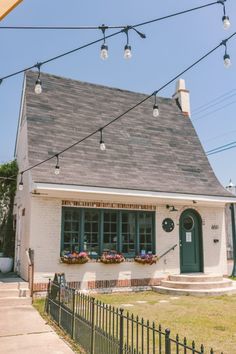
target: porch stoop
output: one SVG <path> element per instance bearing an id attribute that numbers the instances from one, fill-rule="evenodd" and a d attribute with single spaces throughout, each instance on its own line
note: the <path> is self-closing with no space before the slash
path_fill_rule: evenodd
<path id="1" fill-rule="evenodd" d="M 200 273 L 194 273 L 192 274 L 170 275 L 167 280 L 162 280 L 160 286 L 153 286 L 152 290 L 163 294 L 180 295 L 205 296 L 209 296 L 228 295 L 236 293 L 236 282 L 218 275 L 211 275 Z"/>
<path id="2" fill-rule="evenodd" d="M 13 277 L 9 277 L 8 279 L 5 275 L 5 277 L 0 277 L 0 306 L 16 306 L 27 305 L 32 304 L 32 299 L 30 296 L 30 292 L 29 288 L 28 283 L 24 281 L 20 278 L 16 276 L 15 278 Z"/>

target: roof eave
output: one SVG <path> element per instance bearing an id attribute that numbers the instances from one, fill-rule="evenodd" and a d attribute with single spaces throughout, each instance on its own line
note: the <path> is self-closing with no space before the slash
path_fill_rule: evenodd
<path id="1" fill-rule="evenodd" d="M 56 184 L 36 182 L 32 184 L 32 188 L 31 193 L 36 194 L 45 195 L 55 197 L 66 197 L 64 196 L 75 198 L 82 195 L 94 195 L 119 196 L 123 196 L 123 197 L 147 199 L 153 202 L 173 200 L 182 203 L 182 202 L 201 203 L 219 204 L 236 203 L 236 197 L 232 196 L 216 196 L 195 194 L 164 192 L 137 190 L 127 189 L 111 188 L 90 186 L 74 185 Z"/>

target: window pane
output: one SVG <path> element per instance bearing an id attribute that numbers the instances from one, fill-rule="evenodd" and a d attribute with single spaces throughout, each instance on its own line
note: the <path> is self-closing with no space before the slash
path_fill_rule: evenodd
<path id="1" fill-rule="evenodd" d="M 64 236 L 64 242 L 66 243 L 70 242 L 70 233 L 65 233 Z"/>
<path id="2" fill-rule="evenodd" d="M 62 232 L 62 251 L 70 251 L 70 252 L 74 251 L 79 248 L 79 241 L 80 219 L 80 210 L 76 208 L 63 208 L 63 213 L 64 223 L 61 224 L 63 225 Z"/>
<path id="3" fill-rule="evenodd" d="M 139 252 L 146 252 L 144 253 L 152 252 L 153 249 L 152 244 L 153 236 L 154 232 L 153 227 L 153 213 L 145 212 L 141 213 L 139 213 L 138 218 L 139 238 Z"/>
<path id="4" fill-rule="evenodd" d="M 64 225 L 64 231 L 71 231 L 71 222 L 65 222 Z"/>
<path id="5" fill-rule="evenodd" d="M 132 212 L 122 212 L 121 218 L 122 228 L 122 233 L 121 237 L 122 245 L 122 252 L 128 256 L 134 256 L 135 252 L 135 248 L 136 230 L 136 213 Z"/>
<path id="6" fill-rule="evenodd" d="M 84 241 L 83 250 L 89 252 L 98 253 L 99 247 L 99 213 L 101 213 L 97 210 L 86 210 L 85 213 L 85 228 Z"/>
<path id="7" fill-rule="evenodd" d="M 72 225 L 72 231 L 79 231 L 79 222 L 73 222 Z"/>
<path id="8" fill-rule="evenodd" d="M 104 212 L 104 225 L 103 244 L 103 249 L 106 250 L 117 250 L 117 232 L 118 228 L 117 221 L 117 213 L 113 211 L 108 211 Z"/>

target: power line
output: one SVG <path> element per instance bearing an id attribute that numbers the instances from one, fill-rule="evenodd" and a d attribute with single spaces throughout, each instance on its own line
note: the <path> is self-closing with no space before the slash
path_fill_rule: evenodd
<path id="1" fill-rule="evenodd" d="M 222 137 L 224 137 L 228 135 L 232 134 L 236 132 L 236 130 L 231 130 L 229 131 L 228 131 L 222 134 L 216 136 L 209 139 L 203 140 L 204 143 L 214 140 L 218 139 Z"/>
<path id="2" fill-rule="evenodd" d="M 83 138 L 75 142 L 69 146 L 60 151 L 44 160 L 43 160 L 36 164 L 31 166 L 28 168 L 20 172 L 21 177 L 21 181 L 20 183 L 23 188 L 23 175 L 24 173 L 33 169 L 55 158 L 58 160 L 58 157 L 65 152 L 74 147 L 78 145 L 94 135 L 100 131 L 101 131 L 121 118 L 131 111 L 133 110 L 142 104 L 153 96 L 155 96 L 161 91 L 178 78 L 198 64 L 214 52 L 220 47 L 225 44 L 225 43 L 236 35 L 236 32 L 230 36 L 225 40 L 221 42 L 215 47 L 202 56 L 192 64 L 175 76 L 157 90 L 153 92 L 145 98 L 140 101 L 136 104 L 118 116 L 103 126 L 98 129 L 97 129 L 89 134 Z"/>
<path id="3" fill-rule="evenodd" d="M 219 146 L 221 147 L 214 148 L 210 150 L 207 152 L 208 154 L 216 151 L 219 149 L 223 148 L 228 147 L 236 143 L 236 141 L 233 141 L 233 142 L 223 145 Z"/>
<path id="4" fill-rule="evenodd" d="M 196 109 L 195 108 L 192 112 L 194 116 L 198 115 L 207 110 L 214 107 L 227 100 L 235 96 L 236 94 L 236 90 L 234 89 L 222 95 L 217 97 L 216 98 L 201 106 Z"/>
<path id="5" fill-rule="evenodd" d="M 228 144 L 220 146 L 207 152 L 206 153 L 207 157 L 208 156 L 219 153 L 235 148 L 236 148 L 236 141 L 232 142 Z"/>
<path id="6" fill-rule="evenodd" d="M 0 26 L 0 29 L 22 30 L 98 30 L 102 28 L 100 27 L 105 27 L 106 31 L 108 29 L 123 29 L 127 27 L 127 25 L 110 26 L 106 26 L 102 25 L 103 26 Z M 226 0 L 222 0 L 224 1 L 217 1 L 193 8 L 185 10 L 175 13 L 147 21 L 131 26 L 134 28 L 152 23 L 164 20 L 184 14 L 205 8 L 216 4 L 220 4 L 224 6 L 224 2 L 226 2 Z"/>
<path id="7" fill-rule="evenodd" d="M 205 114 L 199 117 L 191 119 L 194 121 L 198 121 L 204 118 L 225 108 L 226 107 L 228 107 L 236 103 L 236 99 L 235 101 L 233 101 L 221 107 L 219 107 L 219 108 Z"/>
<path id="8" fill-rule="evenodd" d="M 58 55 L 41 62 L 37 63 L 25 68 L 12 73 L 0 78 L 0 85 L 2 81 L 25 72 L 31 69 L 38 68 L 38 67 L 63 57 L 71 54 L 105 40 L 118 35 L 124 33 L 128 34 L 128 31 L 133 29 L 143 38 L 141 33 L 136 30 L 137 27 L 143 26 L 149 24 L 169 18 L 183 14 L 193 11 L 212 6 L 216 4 L 220 4 L 223 5 L 224 15 L 225 13 L 225 4 L 226 0 L 219 0 L 214 2 L 176 13 L 172 14 L 162 17 L 151 20 L 136 24 L 132 26 L 113 26 L 115 28 L 123 28 L 118 31 L 106 36 L 105 35 L 105 31 L 110 28 L 113 28 L 108 26 L 103 25 L 98 27 L 88 26 L 87 29 L 98 29 L 103 31 L 103 37 L 71 50 Z"/>

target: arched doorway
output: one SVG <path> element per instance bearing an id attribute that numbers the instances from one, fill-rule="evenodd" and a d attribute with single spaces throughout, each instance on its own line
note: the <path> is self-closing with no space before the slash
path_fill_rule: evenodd
<path id="1" fill-rule="evenodd" d="M 200 216 L 195 210 L 191 209 L 187 209 L 181 214 L 180 219 L 180 273 L 188 273 L 203 272 L 203 255 L 202 232 L 202 221 Z"/>

